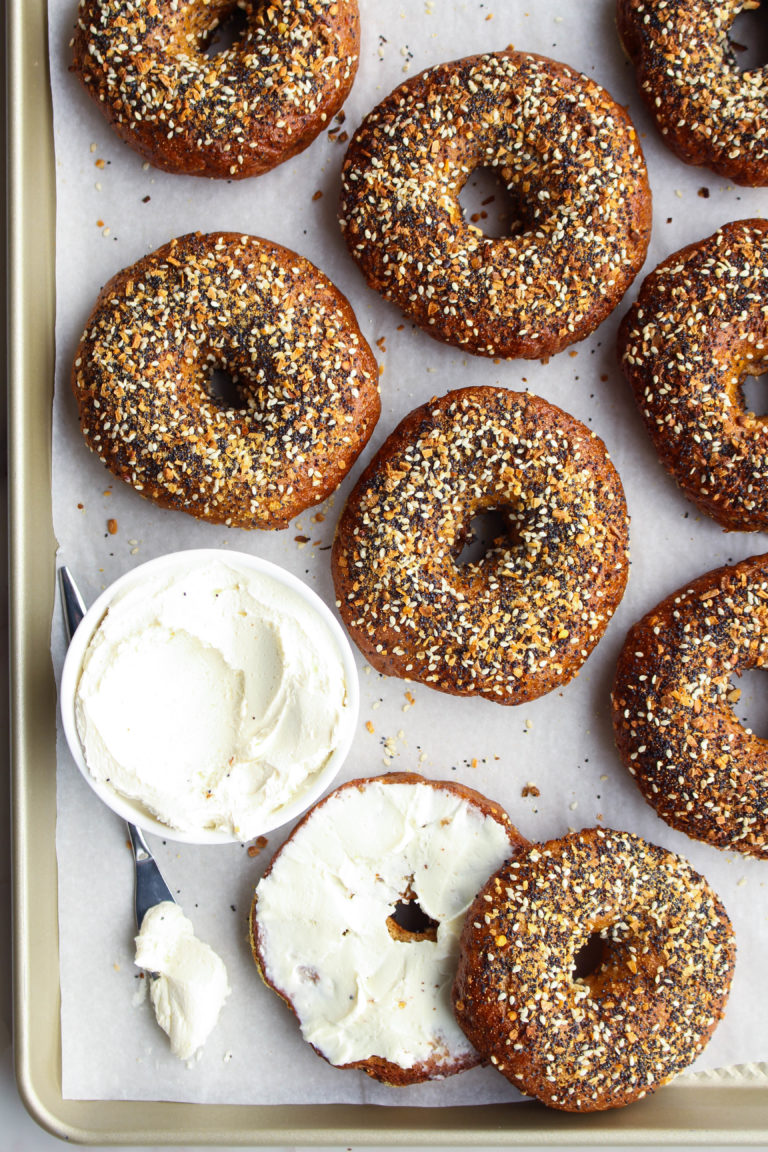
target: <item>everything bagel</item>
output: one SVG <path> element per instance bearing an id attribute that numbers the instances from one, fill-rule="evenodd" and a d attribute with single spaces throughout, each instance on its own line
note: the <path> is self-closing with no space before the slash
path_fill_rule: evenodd
<path id="1" fill-rule="evenodd" d="M 276 0 L 268 5 L 249 0 L 236 4 L 228 0 L 81 0 L 74 40 L 74 70 L 117 134 L 154 166 L 171 172 L 225 179 L 239 179 L 264 173 L 307 147 L 331 120 L 343 103 L 354 81 L 359 51 L 359 22 L 357 0 Z M 245 15 L 245 32 L 231 47 L 209 57 L 205 51 L 218 26 L 238 7 Z"/>
<path id="2" fill-rule="evenodd" d="M 311 262 L 272 242 L 231 232 L 181 236 L 116 275 L 101 292 L 74 357 L 72 381 L 85 441 L 115 475 L 161 506 L 185 511 L 199 518 L 244 528 L 282 528 L 301 511 L 323 500 L 341 481 L 370 436 L 380 411 L 376 364 L 344 296 Z M 218 399 L 210 393 L 211 374 L 217 369 L 230 373 L 237 396 L 233 403 Z"/>
<path id="3" fill-rule="evenodd" d="M 466 915 L 453 994 L 456 1017 L 474 1046 L 521 1091 L 560 1111 L 589 1112 L 624 1106 L 653 1091 L 690 1064 L 707 1043 L 725 1008 L 736 958 L 733 931 L 724 907 L 707 883 L 683 859 L 630 834 L 595 827 L 532 847 L 505 865 L 487 884 Z M 580 978 L 575 971 L 577 953 L 592 940 L 599 945 L 597 968 Z"/>
<path id="4" fill-rule="evenodd" d="M 627 113 L 595 82 L 557 62 L 534 54 L 506 51 L 439 65 L 402 84 L 367 116 L 350 143 L 342 173 L 340 219 L 347 246 L 369 284 L 391 300 L 430 335 L 483 356 L 537 358 L 553 354 L 588 335 L 613 310 L 644 262 L 651 226 L 650 194 L 642 151 Z M 490 239 L 464 220 L 458 196 L 474 169 L 491 167 L 507 187 L 519 223 L 510 237 Z"/>
<path id="5" fill-rule="evenodd" d="M 723 849 L 768 858 L 768 744 L 741 725 L 732 708 L 733 676 L 768 663 L 768 555 L 761 555 L 703 574 L 661 602 L 630 629 L 619 657 L 612 694 L 614 732 L 619 753 L 646 800 L 664 821 L 693 838 Z"/>
<path id="6" fill-rule="evenodd" d="M 760 186 L 768 185 L 768 71 L 765 67 L 740 71 L 728 33 L 738 13 L 759 6 L 754 0 L 618 0 L 618 28 L 623 44 L 635 67 L 639 90 L 666 144 L 685 163 L 705 166 L 741 185 Z"/>
<path id="7" fill-rule="evenodd" d="M 768 530 L 768 424 L 747 409 L 741 386 L 747 375 L 761 375 L 768 357 L 768 223 L 757 218 L 728 224 L 711 236 L 674 253 L 645 278 L 638 299 L 621 324 L 618 341 L 619 357 L 646 426 L 662 462 L 688 498 L 728 530 Z"/>
<path id="8" fill-rule="evenodd" d="M 414 410 L 393 432 L 357 482 L 337 527 L 331 558 L 339 611 L 353 639 L 376 669 L 459 695 L 479 695 L 506 705 L 534 699 L 571 679 L 599 640 L 623 594 L 628 572 L 628 521 L 622 485 L 602 442 L 585 425 L 538 397 L 495 387 L 476 387 L 453 391 Z M 469 564 L 456 564 L 474 517 L 491 508 L 504 513 L 506 530 L 482 560 Z"/>

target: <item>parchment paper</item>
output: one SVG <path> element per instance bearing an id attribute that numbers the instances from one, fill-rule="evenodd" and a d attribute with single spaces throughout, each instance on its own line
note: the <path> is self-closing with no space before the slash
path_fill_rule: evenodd
<path id="1" fill-rule="evenodd" d="M 580 418 L 603 437 L 624 481 L 631 513 L 632 567 L 629 589 L 604 638 L 576 681 L 535 703 L 510 710 L 485 701 L 457 700 L 425 688 L 379 677 L 358 658 L 362 691 L 359 734 L 340 779 L 398 769 L 461 780 L 502 802 L 527 837 L 541 840 L 596 823 L 627 829 L 686 856 L 716 886 L 733 920 L 739 945 L 738 967 L 727 1016 L 696 1068 L 708 1069 L 767 1057 L 768 1002 L 762 991 L 768 930 L 765 864 L 714 850 L 672 831 L 646 806 L 615 754 L 609 715 L 609 691 L 616 657 L 629 624 L 680 584 L 718 564 L 767 550 L 766 537 L 723 533 L 686 503 L 659 465 L 615 361 L 616 326 L 640 284 L 590 339 L 543 364 L 476 359 L 429 339 L 368 288 L 345 252 L 335 215 L 344 140 L 371 107 L 407 76 L 437 62 L 509 45 L 548 54 L 587 72 L 629 106 L 642 135 L 654 196 L 654 231 L 646 272 L 674 249 L 709 234 L 725 221 L 763 213 L 768 191 L 738 189 L 703 170 L 689 169 L 664 150 L 641 105 L 614 27 L 614 0 L 362 0 L 363 44 L 359 74 L 336 140 L 327 132 L 303 154 L 265 177 L 233 184 L 167 175 L 149 168 L 111 132 L 68 68 L 76 0 L 50 0 L 50 49 L 58 181 L 57 374 L 53 421 L 53 484 L 55 527 L 61 551 L 89 601 L 112 579 L 138 563 L 176 548 L 200 546 L 242 549 L 274 560 L 303 577 L 332 604 L 328 549 L 343 500 L 361 466 L 407 411 L 432 396 L 468 384 L 496 384 L 535 391 Z M 73 350 L 100 287 L 112 274 L 171 238 L 194 229 L 238 229 L 281 242 L 313 260 L 348 295 L 382 367 L 383 415 L 363 459 L 334 498 L 277 534 L 225 530 L 155 507 L 115 481 L 82 443 L 68 381 Z M 153 840 L 161 867 L 200 936 L 216 947 L 228 966 L 233 992 L 200 1061 L 191 1069 L 171 1056 L 133 965 L 132 866 L 124 828 L 83 782 L 60 737 L 57 780 L 63 1067 L 64 1097 L 271 1103 L 367 1101 L 431 1105 L 516 1099 L 514 1090 L 490 1068 L 414 1089 L 389 1089 L 324 1064 L 301 1039 L 291 1014 L 260 982 L 249 955 L 246 920 L 253 887 L 286 828 L 254 859 L 243 846 L 199 848 Z M 764 674 L 744 678 L 741 711 L 758 731 L 768 735 L 768 709 L 749 699 L 751 687 L 764 696 Z M 63 659 L 63 631 L 58 614 L 51 624 L 56 669 Z M 532 783 L 541 794 L 520 795 Z"/>

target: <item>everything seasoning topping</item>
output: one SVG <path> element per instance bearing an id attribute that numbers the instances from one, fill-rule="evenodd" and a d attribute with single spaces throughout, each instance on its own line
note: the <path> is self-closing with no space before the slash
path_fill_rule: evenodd
<path id="1" fill-rule="evenodd" d="M 368 116 L 352 140 L 342 174 L 341 224 L 350 251 L 369 282 L 434 336 L 484 355 L 537 357 L 557 351 L 588 334 L 613 309 L 643 263 L 650 232 L 650 199 L 644 162 L 636 134 L 624 111 L 595 82 L 541 56 L 509 52 L 477 57 L 437 66 L 399 87 Z M 464 219 L 458 197 L 471 172 L 480 166 L 494 169 L 507 186 L 518 218 L 513 236 L 499 240 L 486 237 Z"/>
<path id="2" fill-rule="evenodd" d="M 461 956 L 454 991 L 456 1016 L 472 1043 L 521 1091 L 563 1111 L 590 1111 L 622 1106 L 656 1089 L 688 1065 L 705 1046 L 725 1007 L 736 953 L 731 926 L 721 903 L 705 881 L 683 859 L 628 833 L 591 829 L 535 847 L 500 870 L 469 909 L 461 941 Z M 601 955 L 594 970 L 580 977 L 576 973 L 577 953 L 596 935 Z"/>
<path id="3" fill-rule="evenodd" d="M 355 641 L 377 669 L 459 694 L 479 694 L 506 704 L 534 698 L 571 678 L 598 641 L 623 593 L 627 574 L 627 515 L 622 486 L 601 441 L 576 420 L 537 397 L 488 387 L 461 389 L 416 410 L 395 430 L 358 482 L 339 523 L 333 552 L 334 574 L 340 611 Z M 490 507 L 504 511 L 509 528 L 481 561 L 456 564 L 474 516 Z"/>
<path id="4" fill-rule="evenodd" d="M 707 573 L 662 602 L 631 629 L 620 656 L 613 691 L 614 726 L 619 753 L 645 797 L 663 820 L 691 837 L 719 847 L 761 857 L 768 857 L 768 755 L 765 742 L 743 727 L 732 710 L 733 675 L 768 663 L 768 554 Z"/>
<path id="5" fill-rule="evenodd" d="M 756 0 L 618 0 L 618 23 L 622 40 L 635 65 L 639 89 L 667 144 L 686 163 L 705 166 L 742 184 L 761 185 L 768 182 L 768 75 L 764 68 L 741 71 L 728 33 L 736 16 L 744 10 L 758 7 Z"/>
<path id="6" fill-rule="evenodd" d="M 111 470 L 148 498 L 203 518 L 242 527 L 282 527 L 303 508 L 320 502 L 338 484 L 369 437 L 379 413 L 376 364 L 346 300 L 314 266 L 288 249 L 253 237 L 216 233 L 181 237 L 121 272 L 103 289 L 77 351 L 72 376 L 85 440 Z M 215 369 L 230 375 L 236 395 L 232 402 L 212 396 L 210 382 Z"/>
<path id="7" fill-rule="evenodd" d="M 768 428 L 762 418 L 746 410 L 741 385 L 745 376 L 762 374 L 768 354 L 768 223 L 755 218 L 728 224 L 710 237 L 671 256 L 646 278 L 638 299 L 621 326 L 619 344 L 622 363 L 649 432 L 663 462 L 689 499 L 729 530 L 768 530 Z"/>
<path id="8" fill-rule="evenodd" d="M 352 84 L 357 66 L 358 20 L 356 0 L 276 0 L 267 4 L 247 4 L 246 28 L 232 47 L 208 56 L 204 50 L 215 29 L 234 7 L 228 0 L 199 4 L 160 0 L 81 0 L 75 40 L 75 69 L 119 134 L 153 163 L 168 170 L 235 179 L 265 171 L 305 147 L 338 110 Z"/>

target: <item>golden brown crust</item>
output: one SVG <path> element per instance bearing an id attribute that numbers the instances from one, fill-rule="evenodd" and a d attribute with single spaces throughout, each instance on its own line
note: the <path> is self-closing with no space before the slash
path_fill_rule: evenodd
<path id="1" fill-rule="evenodd" d="M 380 412 L 376 363 L 346 299 L 311 262 L 272 242 L 234 232 L 181 236 L 118 274 L 102 289 L 76 353 L 71 377 L 85 440 L 115 475 L 161 506 L 185 511 L 201 519 L 246 528 L 282 528 L 303 509 L 318 503 L 337 487 L 368 440 Z M 228 372 L 235 380 L 240 403 L 236 408 L 209 395 L 209 379 L 214 368 Z"/>
<path id="2" fill-rule="evenodd" d="M 231 0 L 102 0 L 81 0 L 74 40 L 74 69 L 116 133 L 153 165 L 171 172 L 236 180 L 264 173 L 307 147 L 330 122 L 350 91 L 357 67 L 359 48 L 358 0 L 276 0 L 268 5 L 245 0 L 246 28 L 241 38 L 229 49 L 209 57 L 204 52 L 220 22 L 232 12 Z"/>
<path id="3" fill-rule="evenodd" d="M 485 356 L 536 358 L 551 354 L 588 335 L 616 306 L 644 262 L 651 228 L 651 199 L 641 147 L 628 116 L 601 87 L 562 64 L 534 54 L 506 51 L 440 65 L 404 83 L 373 110 L 353 137 L 343 168 L 340 219 L 348 247 L 368 282 L 436 338 Z M 464 219 L 458 195 L 474 168 L 494 166 L 508 187 L 520 221 L 520 231 L 509 237 L 490 240 Z"/>
<path id="4" fill-rule="evenodd" d="M 685 163 L 705 166 L 741 185 L 760 186 L 768 184 L 768 73 L 765 68 L 740 71 L 728 34 L 735 18 L 743 9 L 757 6 L 744 0 L 618 0 L 617 21 L 621 40 L 634 65 L 640 92 L 667 145 Z"/>
<path id="5" fill-rule="evenodd" d="M 768 223 L 756 218 L 729 223 L 713 235 L 684 248 L 667 259 L 645 278 L 637 301 L 621 324 L 618 341 L 619 357 L 648 430 L 663 463 L 689 499 L 728 530 L 768 530 L 768 423 L 746 409 L 741 385 L 747 375 L 761 375 L 768 358 Z"/>
<path id="6" fill-rule="evenodd" d="M 475 790 L 455 781 L 429 780 L 416 773 L 400 772 L 375 777 L 355 779 L 340 786 L 313 807 L 296 826 L 285 844 L 290 843 L 315 814 L 344 790 L 357 789 L 362 792 L 372 784 L 393 784 L 422 785 L 447 791 L 464 800 L 483 815 L 494 820 L 504 828 L 510 843 L 510 857 L 516 856 L 528 847 L 528 841 L 523 838 L 502 808 Z M 361 1070 L 375 1080 L 398 1087 L 456 1074 L 482 1062 L 477 1053 L 451 1053 L 441 1052 L 433 1058 L 407 1067 L 377 1056 L 340 1065 L 336 1067 Z M 252 902 L 249 918 L 249 941 L 256 966 L 265 984 L 278 994 L 301 1022 L 289 995 L 272 981 L 267 974 L 269 966 L 258 916 L 258 888 Z M 284 846 L 278 851 L 265 872 L 263 879 L 267 878 L 280 859 Z M 311 1045 L 319 1056 L 326 1058 L 317 1046 Z M 372 810 L 371 818 L 376 819 L 376 813 Z"/>
<path id="7" fill-rule="evenodd" d="M 623 594 L 627 577 L 628 518 L 622 485 L 601 440 L 577 420 L 537 396 L 491 387 L 476 387 L 453 391 L 414 410 L 393 432 L 357 482 L 337 527 L 331 561 L 339 611 L 354 641 L 375 669 L 458 695 L 481 695 L 503 704 L 517 704 L 541 695 L 572 679 L 601 636 Z M 459 566 L 456 562 L 475 515 L 489 508 L 505 508 L 515 536 L 499 538 L 481 561 Z"/>
<path id="8" fill-rule="evenodd" d="M 467 912 L 453 994 L 456 1017 L 472 1043 L 521 1091 L 559 1110 L 585 1112 L 623 1106 L 651 1092 L 689 1065 L 706 1044 L 724 1010 L 733 972 L 735 949 L 731 924 L 717 896 L 684 859 L 629 834 L 596 827 L 536 846 L 501 868 Z M 596 934 L 601 934 L 602 952 L 595 971 L 579 978 L 573 970 L 577 953 Z"/>
<path id="9" fill-rule="evenodd" d="M 614 732 L 619 753 L 645 798 L 663 820 L 689 836 L 720 848 L 768 859 L 768 742 L 753 735 L 737 720 L 730 702 L 734 697 L 733 676 L 768 662 L 768 553 L 708 572 L 669 596 L 630 629 L 618 661 L 612 696 Z"/>

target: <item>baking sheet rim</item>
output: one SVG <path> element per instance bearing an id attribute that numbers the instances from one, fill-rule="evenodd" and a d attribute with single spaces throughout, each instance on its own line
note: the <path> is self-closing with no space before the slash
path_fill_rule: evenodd
<path id="1" fill-rule="evenodd" d="M 63 1100 L 61 1091 L 58 950 L 51 926 L 57 921 L 57 877 L 55 831 L 55 692 L 49 654 L 49 628 L 53 603 L 55 546 L 50 507 L 50 433 L 54 354 L 55 183 L 47 44 L 47 0 L 6 0 L 6 74 L 8 145 L 8 338 L 10 635 L 15 1067 L 20 1094 L 33 1119 L 55 1135 L 74 1142 L 114 1144 L 196 1144 L 437 1145 L 592 1144 L 610 1139 L 613 1144 L 700 1144 L 721 1138 L 744 1145 L 762 1145 L 768 1135 L 768 1097 L 762 1091 L 768 1082 L 768 1064 L 751 1064 L 682 1078 L 659 1094 L 625 1111 L 579 1116 L 548 1112 L 536 1104 L 432 1109 L 323 1104 L 306 1107 L 191 1105 L 168 1102 Z M 45 581 L 29 577 L 45 571 Z"/>

